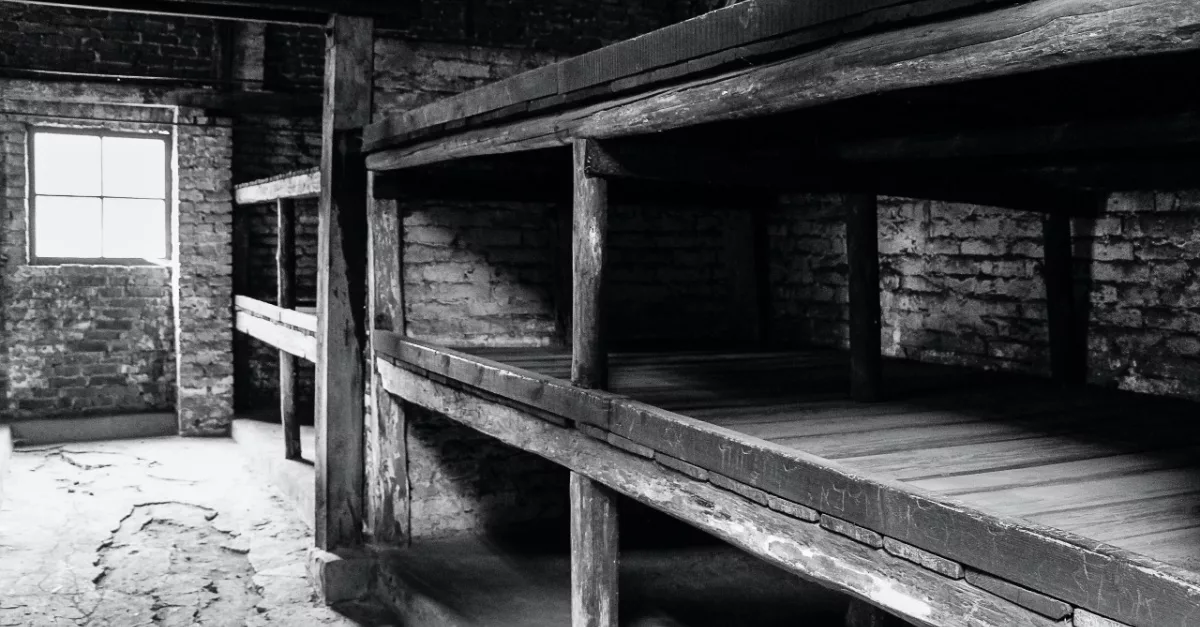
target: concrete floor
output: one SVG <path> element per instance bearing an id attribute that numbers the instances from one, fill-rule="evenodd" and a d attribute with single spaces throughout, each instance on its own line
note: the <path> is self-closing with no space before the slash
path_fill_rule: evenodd
<path id="1" fill-rule="evenodd" d="M 161 439 L 63 445 L 17 450 L 13 456 L 0 509 L 0 626 L 134 627 L 144 625 L 187 626 L 341 626 L 388 623 L 366 607 L 351 606 L 338 609 L 367 617 L 356 622 L 317 603 L 306 571 L 311 535 L 289 504 L 246 470 L 244 452 L 231 440 Z"/>

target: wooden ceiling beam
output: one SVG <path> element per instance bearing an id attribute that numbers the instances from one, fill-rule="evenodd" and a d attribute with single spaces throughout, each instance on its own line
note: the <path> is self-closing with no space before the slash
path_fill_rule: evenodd
<path id="1" fill-rule="evenodd" d="M 416 12 L 416 0 L 389 0 L 385 2 L 370 0 L 102 0 L 87 2 L 67 0 L 0 0 L 6 2 L 71 8 L 219 19 L 302 25 L 325 25 L 332 14 L 372 17 L 383 19 L 386 26 L 393 26 L 406 20 Z"/>

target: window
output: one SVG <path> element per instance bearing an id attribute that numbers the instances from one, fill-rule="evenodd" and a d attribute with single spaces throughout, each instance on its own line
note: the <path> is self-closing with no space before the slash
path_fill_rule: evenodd
<path id="1" fill-rule="evenodd" d="M 34 130 L 32 137 L 31 207 L 32 261 L 39 263 L 99 263 L 130 264 L 160 262 L 168 258 L 168 147 L 166 136 L 81 132 L 54 130 Z"/>

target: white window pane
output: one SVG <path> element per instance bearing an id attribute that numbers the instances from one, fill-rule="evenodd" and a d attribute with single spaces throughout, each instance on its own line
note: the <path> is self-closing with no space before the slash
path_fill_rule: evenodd
<path id="1" fill-rule="evenodd" d="M 104 222 L 103 226 L 104 240 L 103 253 L 106 258 L 152 259 L 162 259 L 166 257 L 166 229 L 165 202 L 161 200 L 137 200 L 108 198 L 104 202 Z"/>
<path id="2" fill-rule="evenodd" d="M 97 198 L 81 198 L 40 196 L 36 198 L 35 251 L 37 256 L 45 258 L 99 258 L 101 254 L 101 201 Z"/>
<path id="3" fill-rule="evenodd" d="M 105 137 L 103 144 L 103 174 L 104 196 L 111 196 L 143 198 L 165 198 L 166 185 L 165 156 L 165 141 L 160 139 Z"/>
<path id="4" fill-rule="evenodd" d="M 36 132 L 34 136 L 34 162 L 35 194 L 42 194 L 82 196 L 101 196 L 101 139 L 95 136 Z"/>

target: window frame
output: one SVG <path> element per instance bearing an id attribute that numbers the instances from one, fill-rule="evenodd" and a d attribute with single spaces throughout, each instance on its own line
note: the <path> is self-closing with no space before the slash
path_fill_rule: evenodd
<path id="1" fill-rule="evenodd" d="M 30 265 L 60 266 L 69 265 L 162 267 L 170 264 L 174 255 L 172 236 L 172 214 L 175 198 L 175 191 L 173 183 L 173 132 L 112 131 L 100 128 L 81 128 L 46 126 L 32 126 L 27 133 L 27 172 L 28 234 L 29 261 Z M 37 207 L 36 137 L 38 133 L 49 134 L 141 139 L 161 139 L 164 143 L 164 225 L 164 247 L 165 255 L 164 259 L 87 257 L 42 257 L 37 254 Z M 94 196 L 73 196 L 77 198 L 100 198 L 102 205 L 105 198 L 126 198 L 122 197 Z"/>

